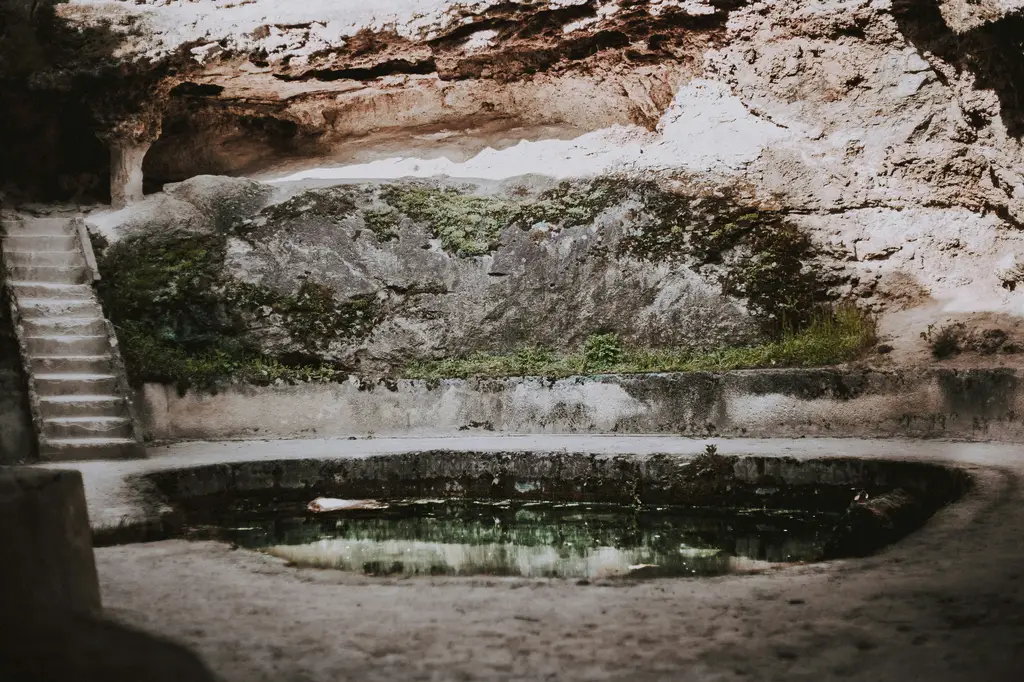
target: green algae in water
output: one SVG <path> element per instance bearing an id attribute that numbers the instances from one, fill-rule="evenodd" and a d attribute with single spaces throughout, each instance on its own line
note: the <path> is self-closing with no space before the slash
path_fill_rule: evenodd
<path id="1" fill-rule="evenodd" d="M 218 518 L 196 519 L 187 536 L 194 539 L 216 539 L 265 552 L 302 567 L 332 568 L 378 575 L 482 575 L 595 579 L 622 576 L 706 576 L 767 568 L 779 564 L 817 561 L 836 521 L 836 515 L 792 512 L 700 510 L 690 508 L 577 503 L 452 500 L 393 501 L 386 509 L 313 514 L 297 504 L 254 507 L 238 505 L 224 511 Z"/>

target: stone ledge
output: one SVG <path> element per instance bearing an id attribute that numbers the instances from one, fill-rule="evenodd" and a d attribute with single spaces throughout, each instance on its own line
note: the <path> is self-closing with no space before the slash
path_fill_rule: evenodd
<path id="1" fill-rule="evenodd" d="M 247 385 L 230 386 L 216 393 L 190 392 L 181 397 L 173 387 L 149 384 L 140 392 L 146 437 L 159 441 L 261 438 L 399 436 L 443 436 L 468 432 L 668 434 L 691 436 L 739 436 L 755 438 L 819 436 L 872 438 L 889 437 L 943 438 L 1024 442 L 1024 394 L 1017 370 L 1003 368 L 962 370 L 924 368 L 892 370 L 830 368 L 799 370 L 755 370 L 718 373 L 607 375 L 554 380 L 541 378 L 369 381 L 353 378 L 341 383 L 262 387 Z"/>

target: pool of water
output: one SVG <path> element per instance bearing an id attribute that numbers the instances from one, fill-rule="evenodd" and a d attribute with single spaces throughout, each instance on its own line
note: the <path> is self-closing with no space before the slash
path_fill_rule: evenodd
<path id="1" fill-rule="evenodd" d="M 303 567 L 332 568 L 375 575 L 483 575 L 595 579 L 622 576 L 708 576 L 818 560 L 838 517 L 834 514 L 757 510 L 710 510 L 667 506 L 448 499 L 391 502 L 385 509 L 316 513 L 307 511 L 304 504 L 235 504 L 191 518 L 185 536 L 196 539 L 215 539 L 266 552 Z"/>

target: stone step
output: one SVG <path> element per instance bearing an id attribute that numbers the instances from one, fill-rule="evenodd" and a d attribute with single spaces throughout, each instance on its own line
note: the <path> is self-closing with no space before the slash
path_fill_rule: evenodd
<path id="1" fill-rule="evenodd" d="M 4 255 L 7 262 L 10 266 L 37 266 L 60 267 L 69 267 L 86 266 L 84 256 L 77 250 L 28 251 L 20 250 L 5 250 Z"/>
<path id="2" fill-rule="evenodd" d="M 30 357 L 31 372 L 35 375 L 53 373 L 106 374 L 113 374 L 113 364 L 110 355 L 60 356 L 42 356 Z"/>
<path id="3" fill-rule="evenodd" d="M 12 280 L 8 282 L 18 300 L 23 298 L 34 299 L 52 298 L 67 299 L 87 299 L 94 300 L 94 293 L 92 287 L 87 284 L 73 284 L 34 282 Z"/>
<path id="4" fill-rule="evenodd" d="M 39 452 L 40 459 L 47 462 L 108 459 L 121 459 L 140 458 L 145 456 L 143 445 L 130 438 L 77 438 L 51 439 L 43 438 L 40 443 Z"/>
<path id="5" fill-rule="evenodd" d="M 36 392 L 39 396 L 97 395 L 116 395 L 119 388 L 117 378 L 111 374 L 63 373 L 34 374 L 33 379 Z"/>
<path id="6" fill-rule="evenodd" d="M 57 235 L 14 234 L 0 236 L 5 251 L 73 251 L 78 252 L 80 247 L 76 236 L 63 234 Z"/>
<path id="7" fill-rule="evenodd" d="M 22 324 L 27 336 L 65 335 L 80 336 L 95 336 L 104 335 L 107 330 L 105 320 L 98 315 L 87 317 L 34 317 L 23 319 Z"/>
<path id="8" fill-rule="evenodd" d="M 42 317 L 102 317 L 102 310 L 97 301 L 89 299 L 32 298 L 18 297 L 17 303 L 23 319 L 32 319 Z"/>
<path id="9" fill-rule="evenodd" d="M 68 396 L 54 396 L 40 397 L 39 404 L 42 418 L 102 416 L 117 417 L 126 415 L 126 407 L 124 398 L 116 395 L 72 395 Z"/>
<path id="10" fill-rule="evenodd" d="M 43 436 L 47 439 L 90 438 L 116 439 L 120 438 L 131 439 L 133 434 L 130 420 L 124 417 L 56 417 L 43 419 Z"/>
<path id="11" fill-rule="evenodd" d="M 46 236 L 49 235 L 75 235 L 75 228 L 71 220 L 67 218 L 40 218 L 24 217 L 17 220 L 5 220 L 0 226 L 0 230 L 3 234 L 15 236 L 26 235 Z"/>
<path id="12" fill-rule="evenodd" d="M 91 278 L 85 265 L 73 266 L 18 265 L 8 264 L 9 280 L 17 282 L 67 284 L 84 284 L 90 282 Z"/>
<path id="13" fill-rule="evenodd" d="M 92 336 L 60 335 L 50 335 L 26 336 L 25 341 L 29 356 L 64 355 L 98 355 L 110 353 L 110 345 L 107 336 L 91 335 Z"/>

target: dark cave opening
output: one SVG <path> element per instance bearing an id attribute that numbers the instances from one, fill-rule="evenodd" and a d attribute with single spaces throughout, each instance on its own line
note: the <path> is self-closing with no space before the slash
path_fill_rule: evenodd
<path id="1" fill-rule="evenodd" d="M 73 92 L 31 90 L 16 83 L 0 83 L 0 106 L 4 123 L 0 127 L 0 186 L 39 201 L 74 201 L 84 203 L 107 202 L 110 196 L 109 153 L 105 144 L 96 136 L 94 120 L 85 102 Z"/>

